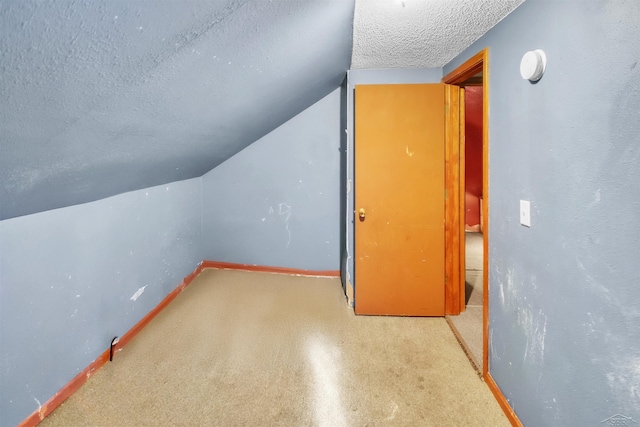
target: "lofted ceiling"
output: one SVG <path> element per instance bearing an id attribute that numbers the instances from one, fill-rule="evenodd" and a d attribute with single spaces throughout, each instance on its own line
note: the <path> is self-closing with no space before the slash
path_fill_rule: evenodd
<path id="1" fill-rule="evenodd" d="M 350 68 L 441 67 L 517 6 L 521 0 L 379 0 L 349 0 L 184 0 L 180 1 L 124 0 L 0 0 L 0 220 L 90 201 L 133 190 L 200 176 L 337 88 Z"/>
<path id="2" fill-rule="evenodd" d="M 444 66 L 521 4 L 525 0 L 357 0 L 354 20 L 352 69 L 373 68 L 439 68 Z"/>

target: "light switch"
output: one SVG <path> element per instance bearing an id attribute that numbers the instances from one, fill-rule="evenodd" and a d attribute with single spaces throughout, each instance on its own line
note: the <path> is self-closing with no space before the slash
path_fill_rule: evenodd
<path id="1" fill-rule="evenodd" d="M 529 227 L 531 227 L 530 205 L 530 201 L 520 200 L 520 221 L 521 225 Z"/>

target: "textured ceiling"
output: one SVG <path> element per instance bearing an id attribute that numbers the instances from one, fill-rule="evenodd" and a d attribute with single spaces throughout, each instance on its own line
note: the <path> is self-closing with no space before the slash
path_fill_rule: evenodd
<path id="1" fill-rule="evenodd" d="M 525 0 L 356 0 L 353 37 L 352 69 L 373 68 L 438 68 L 444 66 L 523 2 Z"/>
<path id="2" fill-rule="evenodd" d="M 223 161 L 339 86 L 350 64 L 354 0 L 217 0 L 213 1 L 23 0 L 0 1 L 0 219 L 86 202 L 127 191 L 199 176 Z"/>

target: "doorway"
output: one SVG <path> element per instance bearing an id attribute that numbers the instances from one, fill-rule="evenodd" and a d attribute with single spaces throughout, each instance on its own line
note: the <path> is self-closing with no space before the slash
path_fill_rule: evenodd
<path id="1" fill-rule="evenodd" d="M 459 172 L 455 184 L 459 192 L 459 229 L 460 243 L 459 282 L 460 308 L 459 313 L 450 311 L 447 320 L 466 352 L 472 364 L 485 376 L 488 370 L 488 207 L 488 71 L 487 50 L 485 49 L 443 78 L 443 82 L 461 87 L 461 101 L 463 105 L 460 123 L 460 133 L 465 138 L 460 138 L 459 153 L 460 157 Z"/>

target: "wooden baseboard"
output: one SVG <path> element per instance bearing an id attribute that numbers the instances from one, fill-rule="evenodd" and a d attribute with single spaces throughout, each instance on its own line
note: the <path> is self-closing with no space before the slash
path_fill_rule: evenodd
<path id="1" fill-rule="evenodd" d="M 523 424 L 522 424 L 498 386 L 490 374 L 491 373 L 487 373 L 484 378 L 485 382 L 488 386 L 504 412 L 511 424 L 515 427 L 523 427 Z"/>
<path id="2" fill-rule="evenodd" d="M 284 274 L 317 277 L 340 277 L 340 270 L 305 270 L 280 267 L 266 266 L 243 264 L 225 262 L 211 261 L 204 260 L 202 264 L 202 268 L 223 269 L 248 271 L 259 272 L 263 272 Z"/>
<path id="3" fill-rule="evenodd" d="M 30 427 L 38 424 L 84 384 L 92 375 L 109 361 L 111 348 L 109 348 L 64 386 L 52 397 L 18 425 L 18 427 Z M 153 309 L 135 325 L 120 338 L 118 342 L 114 347 L 114 353 L 118 352 L 129 342 L 155 317 L 191 283 L 203 269 L 203 263 L 202 263 L 190 274 Z"/>

